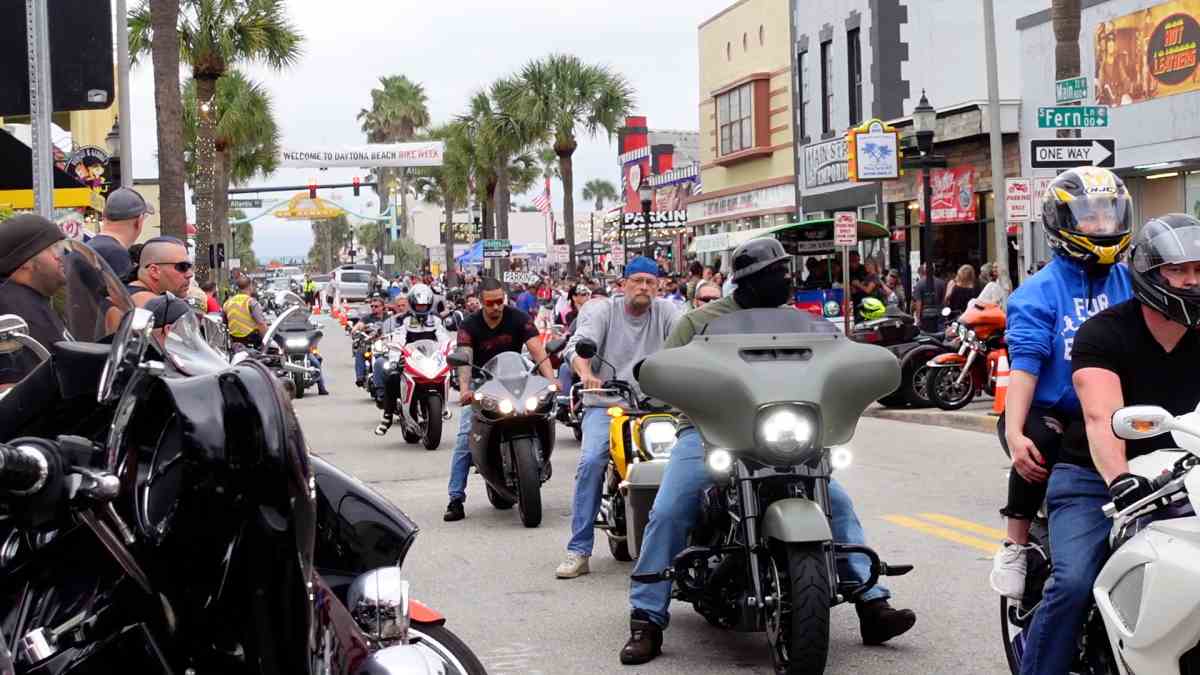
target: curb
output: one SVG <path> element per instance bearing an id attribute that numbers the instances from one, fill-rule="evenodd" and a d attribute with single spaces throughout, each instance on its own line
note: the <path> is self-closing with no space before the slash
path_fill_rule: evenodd
<path id="1" fill-rule="evenodd" d="M 879 406 L 872 406 L 865 411 L 863 416 L 932 426 L 938 426 L 994 435 L 996 431 L 997 416 L 968 412 L 931 410 L 927 409 L 892 409 Z"/>

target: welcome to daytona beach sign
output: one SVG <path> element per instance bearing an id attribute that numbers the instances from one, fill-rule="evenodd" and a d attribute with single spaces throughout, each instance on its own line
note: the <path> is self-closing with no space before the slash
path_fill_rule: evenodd
<path id="1" fill-rule="evenodd" d="M 437 141 L 393 144 L 373 144 L 350 146 L 286 146 L 280 150 L 280 167 L 416 167 L 441 166 L 443 162 L 444 143 Z"/>

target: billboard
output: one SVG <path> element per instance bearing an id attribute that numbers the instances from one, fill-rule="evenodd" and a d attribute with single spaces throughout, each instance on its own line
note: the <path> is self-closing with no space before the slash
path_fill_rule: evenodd
<path id="1" fill-rule="evenodd" d="M 930 211 L 931 222 L 935 224 L 944 224 L 977 221 L 977 203 L 974 192 L 975 188 L 976 174 L 974 167 L 963 166 L 943 169 L 932 169 L 930 179 L 932 198 L 932 207 Z M 918 202 L 923 204 L 922 191 L 918 190 Z"/>
<path id="2" fill-rule="evenodd" d="M 1096 104 L 1112 106 L 1126 105 L 1177 94 L 1200 90 L 1200 71 L 1197 64 L 1200 41 L 1200 0 L 1171 0 L 1118 18 L 1098 23 L 1094 36 L 1095 62 L 1094 92 Z"/>

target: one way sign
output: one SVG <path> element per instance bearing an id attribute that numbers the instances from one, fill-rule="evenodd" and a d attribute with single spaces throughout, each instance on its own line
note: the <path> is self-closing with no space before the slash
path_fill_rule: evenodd
<path id="1" fill-rule="evenodd" d="M 1059 139 L 1030 140 L 1031 150 L 1032 168 L 1063 169 L 1086 165 L 1106 167 L 1115 167 L 1115 141 L 1111 139 Z"/>

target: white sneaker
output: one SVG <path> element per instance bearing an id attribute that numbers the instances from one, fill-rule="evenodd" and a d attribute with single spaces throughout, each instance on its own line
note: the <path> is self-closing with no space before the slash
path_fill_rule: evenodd
<path id="1" fill-rule="evenodd" d="M 566 559 L 557 567 L 555 575 L 560 579 L 566 579 L 575 578 L 590 572 L 589 565 L 589 556 L 585 556 L 572 552 L 568 552 Z"/>
<path id="2" fill-rule="evenodd" d="M 1003 546 L 995 555 L 993 562 L 993 568 L 990 575 L 990 584 L 997 593 L 1013 599 L 1020 600 L 1024 595 L 1027 560 L 1025 555 L 1029 545 L 1018 545 L 1011 542 L 1004 542 Z"/>

